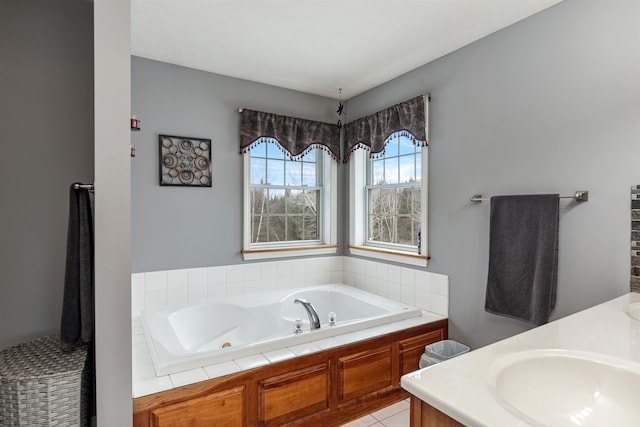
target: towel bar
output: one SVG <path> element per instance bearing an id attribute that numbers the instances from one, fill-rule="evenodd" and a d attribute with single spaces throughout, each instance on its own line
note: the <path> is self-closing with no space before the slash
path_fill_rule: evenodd
<path id="1" fill-rule="evenodd" d="M 83 184 L 75 183 L 73 187 L 73 188 L 77 190 L 80 189 L 86 189 L 90 191 L 90 192 L 94 191 L 94 184 Z"/>
<path id="2" fill-rule="evenodd" d="M 585 202 L 589 200 L 589 191 L 575 191 L 574 195 L 568 196 L 559 196 L 559 198 L 568 198 L 573 199 L 579 202 Z M 476 203 L 480 203 L 484 201 L 489 201 L 491 198 L 483 198 L 481 194 L 475 194 L 469 198 L 470 201 Z"/>

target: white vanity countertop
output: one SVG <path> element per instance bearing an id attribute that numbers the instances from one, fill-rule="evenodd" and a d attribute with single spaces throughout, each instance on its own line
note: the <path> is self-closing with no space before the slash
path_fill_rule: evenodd
<path id="1" fill-rule="evenodd" d="M 553 349 L 592 353 L 632 363 L 640 363 L 640 321 L 632 319 L 623 310 L 627 304 L 640 302 L 640 293 L 630 293 L 615 299 L 457 357 L 403 376 L 401 382 L 403 388 L 422 400 L 463 424 L 470 427 L 480 426 L 493 427 L 507 426 L 514 427 L 532 425 L 503 405 L 490 384 L 489 373 L 498 360 L 505 356 L 528 350 Z"/>

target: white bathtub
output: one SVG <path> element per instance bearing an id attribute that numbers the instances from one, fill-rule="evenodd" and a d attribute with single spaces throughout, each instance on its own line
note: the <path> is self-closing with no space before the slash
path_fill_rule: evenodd
<path id="1" fill-rule="evenodd" d="M 261 353 L 409 318 L 421 316 L 421 309 L 397 302 L 345 285 L 322 285 L 313 287 L 235 297 L 209 303 L 170 309 L 142 310 L 141 317 L 144 331 L 157 375 L 165 375 Z M 315 306 L 321 322 L 321 328 L 310 331 L 307 313 L 301 304 L 294 304 L 295 298 L 305 298 Z M 303 319 L 303 332 L 298 334 L 293 333 L 295 319 Z M 336 326 L 328 326 L 328 312 L 335 312 L 337 319 Z"/>

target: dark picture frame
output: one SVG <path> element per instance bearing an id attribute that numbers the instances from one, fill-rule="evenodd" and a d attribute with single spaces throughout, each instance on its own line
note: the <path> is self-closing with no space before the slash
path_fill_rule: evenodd
<path id="1" fill-rule="evenodd" d="M 211 148 L 211 140 L 207 139 L 159 134 L 159 182 L 160 186 L 178 186 L 201 187 L 212 187 Z"/>

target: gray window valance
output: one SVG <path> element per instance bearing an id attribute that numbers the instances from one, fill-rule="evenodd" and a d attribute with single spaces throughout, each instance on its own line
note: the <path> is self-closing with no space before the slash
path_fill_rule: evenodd
<path id="1" fill-rule="evenodd" d="M 370 115 L 363 117 L 345 125 L 346 146 L 344 162 L 348 161 L 352 152 L 359 148 L 364 148 L 370 151 L 371 156 L 381 153 L 385 150 L 385 143 L 392 134 L 399 132 L 413 140 L 414 144 L 422 147 L 427 145 L 425 109 L 425 97 L 421 95 Z"/>
<path id="2" fill-rule="evenodd" d="M 336 161 L 340 162 L 340 133 L 337 125 L 257 111 L 244 109 L 241 114 L 240 145 L 240 153 L 246 153 L 260 143 L 275 139 L 284 150 L 294 159 L 300 159 L 312 147 L 320 148 L 328 152 Z"/>

